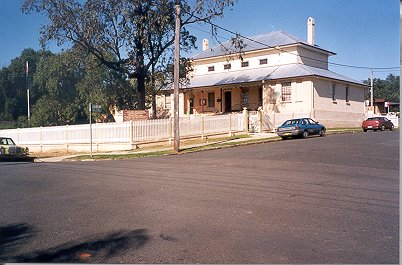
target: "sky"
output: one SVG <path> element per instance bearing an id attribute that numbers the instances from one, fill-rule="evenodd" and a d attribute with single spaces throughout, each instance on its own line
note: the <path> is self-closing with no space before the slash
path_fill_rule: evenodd
<path id="1" fill-rule="evenodd" d="M 358 67 L 377 68 L 400 67 L 400 33 L 399 29 L 400 7 L 400 1 L 396 0 L 239 0 L 234 6 L 225 10 L 223 18 L 214 19 L 214 23 L 224 28 L 248 37 L 264 34 L 273 31 L 281 30 L 303 40 L 307 41 L 307 17 L 313 17 L 315 21 L 315 43 L 322 48 L 337 53 L 329 58 L 330 62 Z M 20 8 L 23 0 L 0 0 L 0 67 L 8 66 L 13 58 L 18 57 L 25 48 L 40 49 L 39 38 L 41 25 L 47 24 L 47 18 L 39 14 L 23 14 Z M 370 69 L 361 69 L 354 67 L 342 67 L 330 65 L 330 70 L 359 81 L 366 80 L 370 77 L 371 73 Z M 202 39 L 208 38 L 210 47 L 218 43 L 211 38 L 210 26 L 197 24 L 187 28 L 191 33 L 197 37 L 198 50 L 194 50 L 193 55 L 201 51 Z M 400 69 L 384 70 L 378 69 L 373 71 L 374 77 L 383 79 L 390 73 L 399 75 Z M 222 42 L 234 36 L 222 30 L 218 30 L 218 34 Z M 58 52 L 62 49 L 51 42 L 48 48 L 53 52 Z"/>

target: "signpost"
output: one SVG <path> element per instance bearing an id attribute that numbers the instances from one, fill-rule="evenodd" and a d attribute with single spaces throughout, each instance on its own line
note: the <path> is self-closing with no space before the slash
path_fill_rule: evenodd
<path id="1" fill-rule="evenodd" d="M 101 112 L 101 106 L 99 105 L 92 105 L 92 103 L 89 103 L 89 115 L 90 131 L 90 157 L 92 158 L 92 140 L 92 112 Z"/>

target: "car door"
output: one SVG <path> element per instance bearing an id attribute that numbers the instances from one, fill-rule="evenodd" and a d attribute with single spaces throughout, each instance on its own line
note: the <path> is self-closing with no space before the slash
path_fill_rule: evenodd
<path id="1" fill-rule="evenodd" d="M 314 134 L 314 129 L 310 123 L 308 119 L 304 118 L 305 119 L 302 119 L 303 130 L 307 130 L 309 134 Z"/>
<path id="2" fill-rule="evenodd" d="M 391 129 L 393 125 L 392 121 L 386 118 L 384 118 L 384 119 L 386 123 L 386 127 L 387 129 Z"/>
<path id="3" fill-rule="evenodd" d="M 315 121 L 309 118 L 309 119 L 306 120 L 308 121 L 311 132 L 311 134 L 318 134 L 320 132 L 321 128 Z"/>

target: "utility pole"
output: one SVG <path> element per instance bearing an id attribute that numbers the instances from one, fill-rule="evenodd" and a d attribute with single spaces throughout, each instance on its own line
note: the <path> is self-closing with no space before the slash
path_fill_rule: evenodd
<path id="1" fill-rule="evenodd" d="M 179 129 L 179 81 L 180 47 L 180 6 L 176 4 L 176 15 L 175 28 L 175 32 L 174 47 L 175 45 L 174 54 L 174 152 L 179 153 L 180 144 Z"/>
<path id="2" fill-rule="evenodd" d="M 370 94 L 370 106 L 373 107 L 373 71 L 371 68 L 371 79 Z M 374 112 L 374 109 L 373 110 Z"/>
<path id="3" fill-rule="evenodd" d="M 27 97 L 27 111 L 28 123 L 30 120 L 30 93 L 28 84 L 28 80 L 29 66 L 28 61 L 26 61 L 26 81 Z"/>

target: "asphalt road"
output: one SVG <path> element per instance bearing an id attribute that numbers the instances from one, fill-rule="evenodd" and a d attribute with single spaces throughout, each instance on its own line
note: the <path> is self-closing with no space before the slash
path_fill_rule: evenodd
<path id="1" fill-rule="evenodd" d="M 0 163 L 0 262 L 166 263 L 399 263 L 399 132 L 377 132 L 333 135 L 275 142 L 187 154 L 114 161 L 48 163 L 6 162 Z"/>

